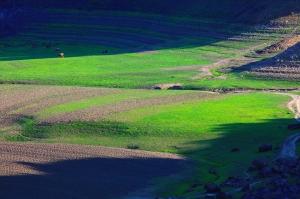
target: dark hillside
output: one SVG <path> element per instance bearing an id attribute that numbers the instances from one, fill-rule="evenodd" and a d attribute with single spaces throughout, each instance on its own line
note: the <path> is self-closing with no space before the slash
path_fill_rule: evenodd
<path id="1" fill-rule="evenodd" d="M 30 0 L 3 0 L 0 4 L 7 6 L 11 5 L 18 6 L 30 6 L 46 8 L 44 7 L 64 8 L 87 9 L 112 10 L 123 11 L 132 11 L 170 15 L 181 16 L 204 17 L 220 18 L 224 19 L 250 23 L 258 23 L 265 22 L 269 20 L 294 13 L 298 13 L 300 10 L 300 0 L 236 0 L 187 0 L 183 1 L 165 0 L 92 0 L 46 0 L 42 1 Z"/>

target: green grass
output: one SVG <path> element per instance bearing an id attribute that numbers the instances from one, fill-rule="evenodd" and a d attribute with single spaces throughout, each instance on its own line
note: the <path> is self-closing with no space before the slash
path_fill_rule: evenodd
<path id="1" fill-rule="evenodd" d="M 219 181 L 230 175 L 238 174 L 246 168 L 254 158 L 262 156 L 256 152 L 259 144 L 270 143 L 277 147 L 288 134 L 286 126 L 293 121 L 293 115 L 287 110 L 286 105 L 289 98 L 285 96 L 265 93 L 249 93 L 247 94 L 237 94 L 223 95 L 210 99 L 205 99 L 180 103 L 142 108 L 116 114 L 105 120 L 97 122 L 78 122 L 47 125 L 39 125 L 31 118 L 20 121 L 24 131 L 18 136 L 6 137 L 10 140 L 29 140 L 37 142 L 54 142 L 97 145 L 129 148 L 133 146 L 145 150 L 178 153 L 192 158 L 197 164 L 195 176 L 179 186 L 196 182 Z M 219 177 L 213 176 L 207 172 L 212 168 L 217 170 Z M 231 153 L 230 150 L 237 146 L 241 151 L 237 153 Z M 271 157 L 273 153 L 263 155 Z M 183 189 L 180 194 L 187 190 Z"/>
<path id="2" fill-rule="evenodd" d="M 34 23 L 21 34 L 11 38 L 0 39 L 0 82 L 15 83 L 70 85 L 128 88 L 147 88 L 160 83 L 182 83 L 186 88 L 201 89 L 246 87 L 244 88 L 293 87 L 298 86 L 298 82 L 260 80 L 240 75 L 227 74 L 227 80 L 212 79 L 204 79 L 196 80 L 192 78 L 199 73 L 199 68 L 179 71 L 164 69 L 186 66 L 201 66 L 210 64 L 222 59 L 238 57 L 247 53 L 247 49 L 269 43 L 279 38 L 282 34 L 260 30 L 254 30 L 250 27 L 219 22 L 214 22 L 210 20 L 181 19 L 164 17 L 161 22 L 172 27 L 176 27 L 183 24 L 200 30 L 189 36 L 175 35 L 171 35 L 163 32 L 146 29 L 142 26 L 130 27 L 108 25 L 86 24 L 56 24 L 52 23 L 46 24 Z M 92 42 L 84 42 L 79 40 L 75 42 L 67 41 L 67 35 L 60 39 L 53 39 L 39 38 L 34 34 L 50 35 L 55 33 L 65 35 L 65 32 L 74 32 L 80 35 L 92 38 L 97 37 L 108 45 L 97 45 Z M 220 34 L 238 35 L 242 33 L 254 33 L 257 35 L 248 40 L 235 41 L 217 38 L 210 31 Z M 139 43 L 138 39 L 134 40 L 138 35 L 151 39 L 160 39 L 162 43 L 154 45 Z M 114 38 L 106 38 L 106 34 L 99 36 L 95 30 L 125 34 Z M 59 48 L 65 53 L 66 59 L 58 58 L 55 48 Z M 129 42 L 127 46 L 118 48 L 113 45 L 124 41 Z M 153 20 L 158 17 L 140 15 L 140 19 Z M 155 52 L 142 53 L 145 47 L 151 47 Z M 136 18 L 138 14 L 132 16 L 128 13 L 123 13 L 124 17 Z M 45 44 L 51 42 L 51 48 L 46 48 Z M 103 50 L 108 50 L 109 54 L 102 54 Z M 130 44 L 138 46 L 130 49 Z M 113 15 L 103 13 L 99 16 Z M 196 35 L 202 31 L 202 36 Z M 174 36 L 179 39 L 170 39 Z"/>
<path id="3" fill-rule="evenodd" d="M 53 58 L 57 55 L 50 50 L 41 48 L 33 49 L 26 47 L 21 47 L 5 50 L 0 48 L 2 58 L 7 57 L 13 57 L 11 61 L 0 61 L 0 81 L 7 82 L 41 84 L 76 85 L 110 87 L 133 88 L 148 88 L 156 84 L 163 83 L 182 83 L 187 88 L 201 89 L 202 88 L 218 88 L 222 87 L 229 88 L 266 88 L 271 87 L 275 88 L 290 87 L 295 87 L 299 85 L 297 82 L 264 80 L 259 80 L 249 77 L 244 77 L 240 75 L 232 75 L 228 74 L 226 80 L 220 79 L 207 79 L 193 80 L 192 78 L 199 73 L 197 69 L 191 70 L 174 71 L 164 69 L 176 67 L 196 65 L 198 66 L 210 64 L 218 60 L 235 56 L 233 50 L 226 47 L 212 46 L 193 47 L 182 49 L 172 49 L 160 50 L 155 53 L 147 53 L 143 54 L 137 53 L 130 53 L 110 55 L 100 55 L 102 47 L 86 45 L 67 45 L 62 47 L 66 55 L 65 59 Z M 28 52 L 36 57 L 26 58 L 22 59 L 23 55 L 18 56 L 18 52 Z M 75 55 L 80 53 L 87 54 L 86 56 L 68 57 L 68 51 L 79 51 L 74 53 Z M 92 51 L 99 48 L 97 56 Z M 40 58 L 44 56 L 54 57 L 52 58 Z M 243 44 L 233 44 L 237 46 Z"/>
<path id="4" fill-rule="evenodd" d="M 191 84 L 186 86 L 187 89 L 221 89 L 219 88 L 230 89 L 278 89 L 293 88 L 297 88 L 299 87 L 299 83 L 295 81 L 281 80 L 258 78 L 244 74 L 224 74 L 219 72 L 215 73 L 216 76 L 212 78 L 208 78 L 200 79 L 196 82 L 191 83 Z"/>
<path id="5" fill-rule="evenodd" d="M 164 91 L 144 90 L 120 90 L 116 93 L 103 96 L 99 96 L 85 99 L 77 101 L 73 101 L 48 107 L 37 113 L 38 119 L 50 117 L 59 114 L 68 113 L 80 110 L 103 106 L 108 105 L 112 105 L 120 102 L 136 100 L 148 99 L 158 97 L 170 96 L 175 95 L 183 95 L 192 92 L 190 91 Z"/>
<path id="6" fill-rule="evenodd" d="M 61 59 L 57 58 L 32 59 L 13 61 L 0 61 L 0 80 L 5 81 L 25 81 L 37 83 L 50 84 L 73 85 L 98 86 L 111 87 L 122 87 L 127 88 L 148 87 L 158 83 L 183 81 L 197 72 L 185 71 L 187 72 L 173 72 L 161 70 L 163 68 L 171 67 L 180 65 L 209 64 L 209 60 L 199 57 L 197 50 L 191 52 L 182 50 L 168 50 L 153 54 L 139 54 L 101 55 L 96 55 Z M 29 49 L 22 49 L 26 51 Z"/>
<path id="7" fill-rule="evenodd" d="M 198 100 L 187 99 L 185 102 L 140 108 L 115 114 L 101 121 L 89 122 L 79 121 L 67 123 L 40 124 L 37 119 L 108 105 L 112 105 L 129 100 L 140 100 L 170 95 L 184 94 L 191 91 L 153 91 L 125 90 L 118 93 L 69 102 L 45 108 L 34 117 L 25 117 L 18 122 L 22 129 L 20 135 L 10 135 L 0 132 L 0 138 L 12 141 L 22 141 L 81 144 L 140 149 L 144 150 L 177 153 L 189 157 L 195 162 L 193 177 L 181 182 L 172 194 L 185 194 L 190 185 L 197 182 L 220 181 L 230 175 L 240 174 L 254 158 L 262 156 L 272 157 L 273 153 L 257 154 L 257 147 L 261 144 L 270 143 L 277 147 L 289 133 L 286 126 L 293 121 L 293 115 L 286 109 L 287 96 L 263 93 L 251 93 L 222 95 Z M 299 87 L 299 82 L 258 79 L 245 74 L 229 73 L 224 74 L 217 70 L 213 70 L 213 77 L 198 79 L 192 78 L 199 74 L 199 68 L 222 59 L 239 57 L 249 53 L 248 49 L 280 38 L 280 33 L 257 30 L 257 36 L 250 41 L 238 41 L 221 39 L 209 34 L 201 36 L 180 37 L 174 41 L 166 34 L 137 27 L 133 28 L 83 24 L 52 24 L 35 24 L 20 35 L 0 40 L 0 83 L 14 83 L 92 86 L 120 88 L 148 88 L 159 83 L 182 83 L 186 89 L 244 88 L 254 89 Z M 153 51 L 143 53 L 145 46 L 136 41 L 125 38 L 115 38 L 103 37 L 102 40 L 112 45 L 98 45 L 91 43 L 66 41 L 62 39 L 53 40 L 36 37 L 41 29 L 51 36 L 51 32 L 68 31 L 84 35 L 91 30 L 101 30 L 113 33 L 124 32 L 132 38 L 138 35 L 146 36 L 152 39 L 162 39 L 161 45 L 150 45 Z M 229 26 L 224 22 L 213 22 L 209 20 L 178 19 L 160 18 L 165 25 L 176 26 L 179 22 L 190 26 L 194 25 L 204 31 L 221 31 L 225 34 L 239 35 L 243 31 L 251 31 L 245 26 Z M 126 13 L 128 17 L 144 17 L 148 20 L 153 20 L 157 17 Z M 114 47 L 118 41 L 140 48 Z M 65 54 L 65 59 L 58 58 L 54 48 L 60 48 Z M 189 70 L 165 70 L 177 67 L 198 66 Z M 236 146 L 242 150 L 236 154 L 229 151 Z M 218 176 L 207 173 L 211 169 L 217 170 Z M 44 47 L 48 41 L 54 45 L 50 48 Z M 108 54 L 102 54 L 103 50 L 108 50 Z M 123 16 L 124 12 L 117 15 Z M 5 90 L 11 89 L 1 87 Z"/>

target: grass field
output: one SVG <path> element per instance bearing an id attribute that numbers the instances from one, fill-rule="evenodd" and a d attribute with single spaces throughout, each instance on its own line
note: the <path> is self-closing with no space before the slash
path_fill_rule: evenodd
<path id="1" fill-rule="evenodd" d="M 176 194 L 186 194 L 191 184 L 213 181 L 220 181 L 228 176 L 235 175 L 247 168 L 252 159 L 261 155 L 257 153 L 258 146 L 265 143 L 269 143 L 279 147 L 281 142 L 289 133 L 286 126 L 293 122 L 293 115 L 286 109 L 286 103 L 290 100 L 288 96 L 266 93 L 247 93 L 222 95 L 195 91 L 154 91 L 140 90 L 94 89 L 85 92 L 102 93 L 95 96 L 86 96 L 82 99 L 66 101 L 70 94 L 74 99 L 75 93 L 91 88 L 74 88 L 70 87 L 20 86 L 2 86 L 3 94 L 15 91 L 15 96 L 22 95 L 22 87 L 29 93 L 47 89 L 46 96 L 35 97 L 36 102 L 30 101 L 30 97 L 10 106 L 16 110 L 5 108 L 9 116 L 18 113 L 19 117 L 17 124 L 21 126 L 21 130 L 18 134 L 2 133 L 2 139 L 13 141 L 23 141 L 82 144 L 108 146 L 153 151 L 176 153 L 192 158 L 196 164 L 194 176 L 175 186 L 179 189 Z M 64 95 L 55 97 L 60 98 L 60 102 L 50 103 L 52 92 L 59 93 L 58 89 L 74 89 L 69 93 L 61 91 Z M 32 105 L 40 106 L 45 100 L 48 105 L 38 109 L 33 109 Z M 239 148 L 240 152 L 232 153 L 231 148 Z M 211 169 L 217 170 L 217 175 L 208 173 Z M 268 153 L 262 156 L 273 156 Z M 195 189 L 201 190 L 201 186 Z"/>
<path id="2" fill-rule="evenodd" d="M 79 18 L 72 12 L 63 13 L 58 11 L 47 16 L 37 19 L 20 34 L 15 37 L 0 40 L 0 82 L 9 83 L 48 84 L 94 86 L 121 88 L 149 88 L 155 84 L 170 83 L 181 83 L 187 88 L 199 89 L 208 88 L 235 88 L 239 87 L 254 88 L 279 88 L 296 87 L 298 82 L 258 80 L 243 74 L 219 74 L 222 78 L 215 77 L 211 78 L 194 78 L 201 73 L 201 67 L 211 64 L 223 59 L 232 58 L 242 58 L 253 50 L 261 48 L 285 36 L 284 30 L 254 29 L 253 27 L 208 20 L 180 19 L 176 18 L 120 13 L 114 15 L 110 13 L 95 13 Z M 58 57 L 57 47 L 66 55 L 64 59 Z M 58 19 L 64 17 L 63 22 Z M 146 26 L 149 22 L 153 26 Z M 118 23 L 121 18 L 123 23 Z"/>
<path id="3" fill-rule="evenodd" d="M 238 66 L 265 59 L 273 55 L 253 56 L 253 51 L 263 48 L 287 36 L 293 30 L 262 27 L 254 27 L 238 24 L 229 24 L 224 21 L 204 19 L 181 18 L 120 12 L 93 12 L 52 10 L 45 12 L 45 16 L 36 16 L 31 25 L 26 27 L 22 32 L 12 37 L 0 39 L 0 137 L 2 141 L 64 143 L 87 145 L 96 145 L 181 154 L 189 158 L 195 163 L 188 173 L 190 176 L 178 183 L 171 183 L 172 189 L 177 188 L 175 192 L 163 190 L 167 194 L 193 196 L 197 191 L 201 191 L 204 182 L 220 182 L 229 176 L 241 174 L 254 158 L 263 156 L 272 157 L 288 133 L 287 125 L 293 122 L 293 114 L 285 107 L 290 97 L 268 92 L 252 92 L 223 94 L 199 91 L 228 88 L 249 89 L 266 89 L 297 88 L 300 82 L 294 81 L 273 80 L 254 77 L 245 72 L 226 72 L 221 69 L 232 65 L 222 64 L 215 67 L 210 66 L 228 59 L 233 60 Z M 182 90 L 150 90 L 155 84 L 183 84 Z M 276 148 L 273 152 L 262 155 L 257 153 L 258 146 L 265 143 L 272 144 Z M 64 53 L 64 59 L 58 56 L 59 51 Z M 234 148 L 239 148 L 240 152 L 230 152 Z M 191 185 L 199 184 L 191 191 Z M 212 74 L 202 76 L 205 71 Z"/>

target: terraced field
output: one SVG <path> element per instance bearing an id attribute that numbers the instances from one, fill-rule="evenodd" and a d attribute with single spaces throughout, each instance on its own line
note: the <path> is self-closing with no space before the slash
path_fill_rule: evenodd
<path id="1" fill-rule="evenodd" d="M 206 92 L 192 91 L 168 91 L 134 90 L 91 88 L 54 86 L 12 85 L 2 85 L 0 95 L 2 100 L 1 111 L 2 115 L 1 120 L 2 127 L 1 140 L 6 141 L 28 141 L 36 143 L 46 142 L 51 143 L 61 143 L 99 145 L 152 151 L 176 153 L 192 158 L 195 162 L 197 175 L 179 184 L 170 183 L 178 188 L 178 194 L 184 194 L 189 188 L 190 184 L 210 181 L 215 178 L 215 174 L 210 174 L 209 170 L 213 169 L 218 171 L 218 180 L 222 180 L 227 176 L 243 170 L 251 159 L 257 155 L 255 148 L 266 142 L 279 146 L 281 141 L 285 138 L 288 132 L 285 127 L 292 122 L 293 115 L 286 108 L 286 103 L 290 100 L 288 96 L 266 93 L 219 94 Z M 240 153 L 232 153 L 231 149 L 236 147 L 241 149 Z M 196 188 L 201 191 L 201 186 Z M 267 156 L 273 155 L 268 153 Z"/>
<path id="2" fill-rule="evenodd" d="M 1 159 L 0 180 L 2 195 L 3 198 L 22 198 L 26 199 L 39 198 L 44 198 L 49 199 L 54 198 L 95 198 L 99 195 L 104 198 L 121 198 L 125 196 L 143 198 L 148 197 L 147 193 L 133 193 L 137 190 L 142 189 L 146 186 L 152 185 L 151 179 L 176 173 L 183 169 L 186 161 L 181 157 L 174 155 L 168 155 L 160 153 L 155 153 L 98 147 L 94 147 L 73 145 L 25 144 L 1 143 L 0 159 Z M 85 173 L 84 177 L 81 173 Z M 115 190 L 113 193 L 111 189 Z"/>
<path id="3" fill-rule="evenodd" d="M 6 83 L 47 84 L 74 85 L 133 88 L 150 88 L 156 84 L 179 83 L 186 88 L 201 89 L 246 87 L 251 88 L 265 88 L 269 87 L 278 88 L 296 87 L 298 82 L 254 80 L 247 75 L 236 73 L 226 73 L 214 72 L 212 77 L 199 78 L 203 72 L 201 68 L 226 59 L 233 59 L 238 66 L 262 59 L 259 57 L 243 58 L 256 50 L 261 49 L 277 40 L 284 38 L 291 30 L 288 26 L 286 29 L 253 27 L 243 25 L 226 23 L 221 21 L 201 20 L 126 13 L 96 12 L 85 13 L 52 11 L 52 12 L 35 13 L 32 17 L 31 23 L 16 37 L 0 40 L 0 81 Z M 229 65 L 224 63 L 209 69 L 214 70 L 220 67 L 225 67 Z M 64 60 L 57 55 L 64 52 Z"/>
<path id="4" fill-rule="evenodd" d="M 139 199 L 141 191 L 147 193 L 141 198 L 154 198 L 153 191 L 144 190 L 157 177 L 170 175 L 175 173 L 180 174 L 181 178 L 163 181 L 164 189 L 155 188 L 155 193 L 161 196 L 185 196 L 189 198 L 197 198 L 207 182 L 222 182 L 226 177 L 242 174 L 255 157 L 270 158 L 277 152 L 282 141 L 291 133 L 286 127 L 293 122 L 293 114 L 285 107 L 291 97 L 270 91 L 283 89 L 297 90 L 299 86 L 298 77 L 298 57 L 289 62 L 291 53 L 299 52 L 298 45 L 277 49 L 271 52 L 263 53 L 293 36 L 299 35 L 297 24 L 284 25 L 286 19 L 282 18 L 264 26 L 259 26 L 231 23 L 227 21 L 207 19 L 184 18 L 136 13 L 100 11 L 48 10 L 36 11 L 27 13 L 31 23 L 16 35 L 0 39 L 0 142 L 0 157 L 3 161 L 3 168 L 0 172 L 0 190 L 6 198 L 23 196 L 29 198 L 33 196 L 25 192 L 33 187 L 21 187 L 20 184 L 32 184 L 42 190 L 36 194 L 49 193 L 49 198 L 82 198 L 87 192 L 91 198 L 103 192 L 105 198 L 123 197 L 136 191 Z M 258 154 L 257 149 L 260 144 L 271 143 L 274 147 L 273 152 Z M 181 162 L 186 162 L 184 158 L 172 154 L 178 154 L 189 158 L 192 163 L 187 170 L 183 169 Z M 276 59 L 285 60 L 292 65 L 294 70 L 284 70 L 281 63 Z M 296 78 L 274 78 L 274 74 L 283 72 Z M 102 187 L 107 183 L 112 190 L 117 186 L 121 188 L 112 192 Z M 70 177 L 77 174 L 79 180 L 70 183 Z M 13 195 L 12 188 L 15 183 L 20 191 Z M 135 169 L 141 173 L 133 178 L 128 174 L 133 174 Z M 88 175 L 92 180 L 88 180 L 82 175 L 86 169 Z M 127 165 L 123 173 L 120 167 L 123 164 Z M 104 147 L 116 147 L 124 149 L 113 149 Z M 75 166 L 71 171 L 65 168 Z M 154 153 L 145 151 L 164 152 L 166 153 Z M 92 183 L 100 184 L 101 189 Z M 8 142 L 26 142 L 12 144 Z M 99 166 L 103 171 L 96 171 Z M 79 191 L 81 185 L 84 189 Z M 75 189 L 77 194 L 73 195 Z"/>

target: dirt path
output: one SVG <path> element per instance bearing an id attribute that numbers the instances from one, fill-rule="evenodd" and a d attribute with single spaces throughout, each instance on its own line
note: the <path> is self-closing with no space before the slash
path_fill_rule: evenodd
<path id="1" fill-rule="evenodd" d="M 200 74 L 196 75 L 191 79 L 200 79 L 205 77 L 209 77 L 213 75 L 211 71 L 212 70 L 221 67 L 236 67 L 249 64 L 249 63 L 257 61 L 257 58 L 255 58 L 245 57 L 246 54 L 257 50 L 257 49 L 261 49 L 265 44 L 259 44 L 246 49 L 241 51 L 237 53 L 238 57 L 236 58 L 231 58 L 223 59 L 212 64 L 200 67 L 199 65 L 199 70 Z M 280 46 L 278 47 L 273 47 L 276 48 L 278 52 L 282 50 L 286 49 L 297 44 L 300 40 L 300 36 L 294 36 L 296 31 L 297 31 L 298 27 L 297 28 L 293 30 L 291 34 L 289 34 L 281 41 L 279 41 L 275 44 L 271 46 L 265 48 L 265 49 L 270 48 L 272 48 L 272 46 Z"/>
<path id="2" fill-rule="evenodd" d="M 289 158 L 297 158 L 296 149 L 296 145 L 297 143 L 300 139 L 300 133 L 297 133 L 290 136 L 284 141 L 281 149 L 277 157 L 278 158 L 284 158 L 282 159 Z M 292 94 L 288 94 L 292 99 L 288 104 L 288 108 L 295 114 L 295 118 L 298 123 L 300 123 L 300 96 Z"/>
<path id="3" fill-rule="evenodd" d="M 248 64 L 252 62 L 257 61 L 257 58 L 246 57 L 245 55 L 248 53 L 252 52 L 263 47 L 264 47 L 265 44 L 259 44 L 243 50 L 236 52 L 237 57 L 235 58 L 228 58 L 222 59 L 214 63 L 208 65 L 202 66 L 204 65 L 198 65 L 184 66 L 169 68 L 163 70 L 178 71 L 185 71 L 196 70 L 200 73 L 192 77 L 192 80 L 196 80 L 199 79 L 213 76 L 212 70 L 218 68 L 223 67 L 221 68 L 232 67 L 237 67 L 239 66 Z"/>
<path id="4" fill-rule="evenodd" d="M 179 172 L 184 166 L 186 161 L 180 156 L 169 154 L 101 147 L 89 146 L 53 144 L 21 144 L 0 142 L 0 186 L 1 198 L 6 199 L 37 199 L 41 198 L 48 199 L 75 199 L 79 198 L 100 199 L 114 199 L 126 197 L 132 193 L 146 188 L 151 186 L 151 180 L 158 177 L 168 176 Z"/>
<path id="5" fill-rule="evenodd" d="M 230 67 L 237 66 L 238 66 L 252 62 L 254 59 L 247 58 L 243 57 L 238 58 L 232 59 L 233 58 L 225 59 L 221 60 L 210 65 L 202 66 L 199 70 L 200 73 L 192 78 L 194 80 L 201 79 L 201 78 L 213 76 L 213 72 L 212 74 L 211 70 L 221 67 L 227 67 L 232 66 Z"/>

